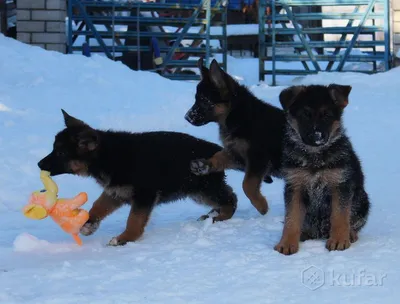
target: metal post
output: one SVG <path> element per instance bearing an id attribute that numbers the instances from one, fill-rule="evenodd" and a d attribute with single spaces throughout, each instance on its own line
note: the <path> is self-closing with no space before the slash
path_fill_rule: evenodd
<path id="1" fill-rule="evenodd" d="M 390 61 L 391 60 L 390 55 L 390 45 L 391 47 L 390 40 L 390 0 L 386 0 L 384 3 L 384 31 L 385 49 L 384 53 L 385 69 L 387 71 L 389 70 L 391 66 Z"/>
<path id="2" fill-rule="evenodd" d="M 265 69 L 265 63 L 264 59 L 265 55 L 265 38 L 266 40 L 265 33 L 265 16 L 266 4 L 266 0 L 260 0 L 259 3 L 258 15 L 259 25 L 259 31 L 258 46 L 259 52 L 258 50 L 259 64 L 259 81 L 264 81 L 265 79 L 265 75 L 264 71 Z"/>
<path id="3" fill-rule="evenodd" d="M 140 2 L 138 2 L 138 6 L 136 11 L 137 13 L 137 20 L 136 24 L 137 36 L 137 62 L 138 70 L 141 70 L 141 66 L 140 47 L 140 24 L 139 20 L 140 14 Z"/>
<path id="4" fill-rule="evenodd" d="M 70 54 L 72 54 L 72 47 L 73 43 L 72 38 L 72 27 L 73 9 L 72 10 L 73 2 L 77 1 L 75 0 L 69 0 L 68 3 L 68 47 L 67 52 Z"/>
<path id="5" fill-rule="evenodd" d="M 272 14 L 272 86 L 276 86 L 276 62 L 275 58 L 276 52 L 276 11 L 275 0 L 272 1 L 272 6 L 271 10 Z"/>
<path id="6" fill-rule="evenodd" d="M 206 0 L 206 22 L 206 64 L 207 68 L 209 66 L 210 54 L 210 35 L 211 17 L 211 0 Z"/>
<path id="7" fill-rule="evenodd" d="M 115 60 L 115 0 L 113 0 L 112 5 L 113 3 L 112 10 L 112 46 L 113 56 L 113 60 Z"/>
<path id="8" fill-rule="evenodd" d="M 210 62 L 210 36 L 211 18 L 211 0 L 206 0 L 206 4 L 205 2 L 206 8 L 206 22 L 207 20 L 206 27 L 206 66 L 208 66 Z"/>
<path id="9" fill-rule="evenodd" d="M 373 71 L 376 72 L 377 70 L 377 62 L 375 59 L 373 62 Z M 372 37 L 373 42 L 375 43 L 376 41 L 376 32 L 373 32 Z M 373 50 L 373 54 L 375 57 L 376 53 L 376 47 L 375 44 L 372 48 Z M 375 19 L 376 18 L 372 19 L 372 25 L 375 26 L 376 24 Z M 372 8 L 372 13 L 375 13 L 375 7 Z"/>
<path id="10" fill-rule="evenodd" d="M 7 18 L 8 20 L 7 14 L 8 16 L 7 9 L 7 5 L 6 0 L 0 0 L 0 21 L 1 19 L 0 28 L 0 32 L 4 34 L 5 36 L 7 33 L 8 27 L 8 23 Z"/>
<path id="11" fill-rule="evenodd" d="M 228 49 L 227 38 L 227 18 L 228 6 L 228 2 L 226 2 L 224 6 L 223 15 L 222 13 L 223 26 L 222 30 L 223 36 L 223 40 L 222 38 L 223 44 L 223 68 L 226 73 L 227 71 L 227 53 Z"/>

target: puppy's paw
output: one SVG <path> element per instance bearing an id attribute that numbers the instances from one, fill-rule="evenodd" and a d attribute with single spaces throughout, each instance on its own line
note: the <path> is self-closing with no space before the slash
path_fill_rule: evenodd
<path id="1" fill-rule="evenodd" d="M 337 250 L 345 250 L 349 248 L 351 243 L 350 242 L 350 238 L 338 237 L 331 237 L 327 240 L 326 244 L 326 248 L 330 251 Z"/>
<path id="2" fill-rule="evenodd" d="M 219 208 L 215 208 L 211 210 L 208 214 L 204 215 L 202 215 L 199 219 L 198 217 L 198 221 L 203 221 L 209 218 L 210 217 L 216 216 L 219 215 L 220 211 Z"/>
<path id="3" fill-rule="evenodd" d="M 128 241 L 121 239 L 118 238 L 120 237 L 114 237 L 109 241 L 108 246 L 123 246 L 127 244 L 128 242 Z"/>
<path id="4" fill-rule="evenodd" d="M 88 221 L 81 227 L 80 232 L 82 235 L 87 236 L 92 235 L 99 227 L 100 223 L 98 222 L 90 222 Z"/>
<path id="5" fill-rule="evenodd" d="M 209 174 L 211 170 L 211 166 L 209 162 L 205 159 L 197 159 L 199 160 L 195 160 L 191 161 L 190 168 L 192 173 L 196 175 L 205 175 Z"/>
<path id="6" fill-rule="evenodd" d="M 298 242 L 280 241 L 274 248 L 274 250 L 277 251 L 282 254 L 287 255 L 291 255 L 297 253 L 299 249 L 299 244 Z"/>

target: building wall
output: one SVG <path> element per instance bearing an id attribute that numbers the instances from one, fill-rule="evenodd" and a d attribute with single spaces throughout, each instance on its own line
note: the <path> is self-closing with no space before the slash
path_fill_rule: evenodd
<path id="1" fill-rule="evenodd" d="M 392 21 L 393 44 L 393 48 L 394 54 L 400 52 L 400 0 L 392 0 L 392 17 L 393 23 Z"/>
<path id="2" fill-rule="evenodd" d="M 45 49 L 66 53 L 66 4 L 67 0 L 17 0 L 17 39 L 22 42 L 33 45 L 39 46 Z"/>

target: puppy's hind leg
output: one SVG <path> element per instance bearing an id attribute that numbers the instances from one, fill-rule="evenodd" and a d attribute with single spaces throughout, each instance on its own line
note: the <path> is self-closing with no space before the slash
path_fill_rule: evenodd
<path id="1" fill-rule="evenodd" d="M 234 214 L 236 210 L 237 206 L 237 198 L 231 187 L 227 185 L 225 181 L 221 181 L 220 183 L 211 183 L 192 196 L 195 201 L 206 204 L 214 208 L 206 215 L 201 216 L 198 220 L 204 220 L 213 215 L 213 222 L 227 220 L 231 218 Z"/>
<path id="2" fill-rule="evenodd" d="M 152 210 L 157 201 L 158 197 L 156 191 L 145 190 L 141 189 L 135 189 L 135 192 L 125 231 L 118 236 L 111 239 L 109 243 L 110 246 L 117 246 L 124 245 L 129 242 L 133 242 L 139 239 L 142 235 L 149 219 Z"/>
<path id="3" fill-rule="evenodd" d="M 249 154 L 244 179 L 242 185 L 243 190 L 245 194 L 251 202 L 261 215 L 265 215 L 269 209 L 268 203 L 266 198 L 262 195 L 260 190 L 262 181 L 265 177 L 265 176 L 269 174 L 268 165 L 269 162 L 265 155 L 261 155 L 259 151 L 253 151 Z"/>

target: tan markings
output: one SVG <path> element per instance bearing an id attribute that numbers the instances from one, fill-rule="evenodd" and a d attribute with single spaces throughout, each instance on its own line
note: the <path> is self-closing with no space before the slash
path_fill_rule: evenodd
<path id="1" fill-rule="evenodd" d="M 241 139 L 237 139 L 229 143 L 229 147 L 244 159 L 247 159 L 247 154 L 249 147 L 249 143 L 245 140 Z"/>
<path id="2" fill-rule="evenodd" d="M 236 207 L 233 205 L 224 205 L 219 208 L 219 215 L 213 218 L 213 222 L 228 220 L 228 219 L 232 218 L 233 214 L 235 213 Z"/>
<path id="3" fill-rule="evenodd" d="M 86 163 L 78 160 L 73 160 L 69 162 L 69 166 L 73 173 L 80 176 L 88 176 L 88 167 Z"/>
<path id="4" fill-rule="evenodd" d="M 106 186 L 104 189 L 105 192 L 110 196 L 115 198 L 119 198 L 125 200 L 131 200 L 134 191 L 132 186 Z"/>
<path id="5" fill-rule="evenodd" d="M 234 165 L 232 160 L 230 156 L 226 151 L 222 150 L 213 155 L 209 160 L 208 158 L 208 162 L 210 162 L 213 171 L 223 171 L 226 169 L 233 168 Z"/>
<path id="6" fill-rule="evenodd" d="M 299 136 L 300 134 L 300 132 L 298 122 L 296 118 L 289 114 L 288 115 L 288 121 L 289 123 L 296 132 Z"/>
<path id="7" fill-rule="evenodd" d="M 310 185 L 317 182 L 320 182 L 326 185 L 336 185 L 342 182 L 344 178 L 344 170 L 340 169 L 323 169 L 313 172 L 311 170 L 303 168 L 297 168 L 293 169 L 288 169 L 286 173 L 287 183 L 291 185 L 294 188 L 308 187 Z"/>
<path id="8" fill-rule="evenodd" d="M 338 129 L 339 129 L 341 124 L 340 125 L 340 121 L 334 121 L 332 124 L 331 128 L 330 137 L 330 138 L 334 137 L 337 133 Z"/>
<path id="9" fill-rule="evenodd" d="M 299 248 L 299 244 L 304 217 L 305 212 L 304 207 L 301 196 L 301 189 L 296 187 L 293 191 L 292 197 L 287 207 L 285 219 L 284 227 L 281 239 L 279 243 L 274 247 L 275 250 L 285 255 L 293 254 L 297 252 Z"/>
<path id="10" fill-rule="evenodd" d="M 151 209 L 143 210 L 139 210 L 135 212 L 131 210 L 127 221 L 127 225 L 125 231 L 117 237 L 117 238 L 120 243 L 131 242 L 138 240 L 142 235 L 149 219 L 151 211 Z"/>
<path id="11" fill-rule="evenodd" d="M 258 210 L 260 214 L 265 215 L 268 211 L 268 203 L 266 199 L 262 195 L 260 192 L 260 186 L 262 181 L 262 177 L 252 176 L 248 173 L 246 172 L 243 182 L 242 186 L 244 191 L 246 195 L 249 199 L 254 207 Z"/>
<path id="12" fill-rule="evenodd" d="M 332 191 L 331 216 L 330 223 L 331 221 L 331 227 L 330 236 L 326 244 L 326 248 L 329 250 L 344 250 L 350 247 L 350 204 L 344 207 L 340 205 L 340 200 L 339 193 L 336 187 L 333 187 Z"/>
<path id="13" fill-rule="evenodd" d="M 90 220 L 94 222 L 98 222 L 102 220 L 120 207 L 121 207 L 123 203 L 122 202 L 111 197 L 105 192 L 103 192 L 98 199 L 94 202 L 92 207 L 89 212 L 89 216 Z"/>
<path id="14" fill-rule="evenodd" d="M 224 124 L 227 117 L 230 111 L 230 105 L 226 103 L 216 103 L 213 109 L 214 115 L 218 123 Z"/>
<path id="15" fill-rule="evenodd" d="M 194 200 L 196 203 L 203 204 L 210 206 L 214 208 L 216 208 L 220 205 L 219 204 L 215 202 L 205 195 L 204 195 L 201 193 L 196 193 L 198 194 L 191 195 L 190 198 Z"/>

